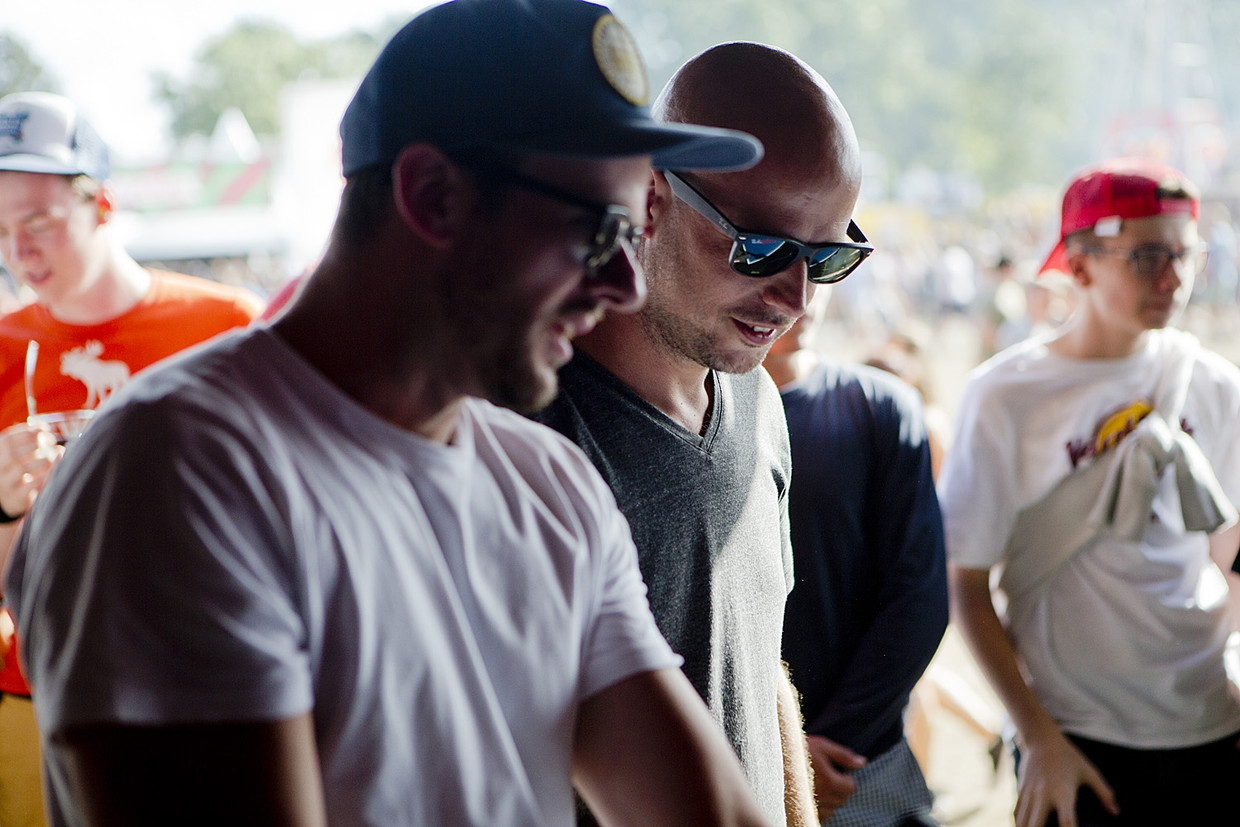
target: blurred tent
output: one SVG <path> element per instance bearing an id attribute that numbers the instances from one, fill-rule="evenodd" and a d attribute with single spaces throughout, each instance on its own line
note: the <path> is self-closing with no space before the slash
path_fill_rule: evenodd
<path id="1" fill-rule="evenodd" d="M 158 162 L 117 168 L 113 173 L 119 207 L 118 232 L 127 250 L 138 260 L 200 271 L 221 260 L 240 261 L 253 271 L 261 289 L 272 288 L 313 261 L 327 241 L 342 185 L 337 127 L 355 82 L 307 81 L 288 85 L 281 98 L 281 135 L 260 141 L 237 108 L 224 111 L 211 135 L 179 146 L 169 158 Z"/>

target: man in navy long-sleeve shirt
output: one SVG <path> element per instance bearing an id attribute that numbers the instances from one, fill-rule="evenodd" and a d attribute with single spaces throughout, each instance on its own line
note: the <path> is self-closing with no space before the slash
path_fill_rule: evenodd
<path id="1" fill-rule="evenodd" d="M 823 362 L 799 347 L 795 328 L 773 349 L 766 365 L 782 389 L 791 439 L 793 473 L 789 496 L 796 583 L 786 606 L 783 651 L 802 702 L 818 789 L 820 813 L 828 824 L 928 824 L 931 795 L 904 737 L 903 714 L 911 691 L 935 653 L 948 621 L 944 542 L 921 399 L 912 387 L 879 369 Z"/>

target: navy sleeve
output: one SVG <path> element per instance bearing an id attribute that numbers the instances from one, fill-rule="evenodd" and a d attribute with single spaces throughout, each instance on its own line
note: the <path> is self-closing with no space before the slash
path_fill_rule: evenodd
<path id="1" fill-rule="evenodd" d="M 903 737 L 903 714 L 910 692 L 936 651 L 949 620 L 944 539 L 920 399 L 912 389 L 881 373 L 832 367 L 785 397 L 793 448 L 793 474 L 790 492 L 796 580 L 785 618 L 785 651 L 797 689 L 802 693 L 807 732 L 822 735 L 873 758 Z"/>

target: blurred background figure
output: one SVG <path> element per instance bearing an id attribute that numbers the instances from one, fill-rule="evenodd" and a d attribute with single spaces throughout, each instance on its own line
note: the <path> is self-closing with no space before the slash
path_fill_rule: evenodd
<path id="1" fill-rule="evenodd" d="M 830 288 L 820 288 L 809 313 L 774 345 L 763 364 L 781 389 L 789 428 L 793 465 L 789 503 L 796 581 L 785 612 L 783 653 L 802 701 L 821 815 L 827 825 L 930 825 L 933 800 L 919 765 L 906 740 L 904 717 L 911 693 L 937 649 L 948 620 L 944 548 L 930 440 L 918 391 L 889 372 L 870 366 L 849 365 L 825 358 L 807 347 L 805 332 L 825 303 Z"/>
<path id="2" fill-rule="evenodd" d="M 38 418 L 93 409 L 140 371 L 174 353 L 253 320 L 263 308 L 259 297 L 243 289 L 140 266 L 120 245 L 114 234 L 115 207 L 108 148 L 71 100 L 46 93 L 18 93 L 0 99 L 0 258 L 32 301 L 0 318 L 0 465 L 0 572 L 4 568 L 25 516 L 62 453 L 45 449 L 46 427 Z M 0 680 L 0 825 L 41 824 L 40 761 L 29 688 L 19 664 L 20 635 L 3 655 Z"/>

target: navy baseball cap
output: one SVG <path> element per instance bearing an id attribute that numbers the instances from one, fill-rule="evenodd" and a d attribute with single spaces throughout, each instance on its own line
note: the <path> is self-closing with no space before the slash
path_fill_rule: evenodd
<path id="1" fill-rule="evenodd" d="M 100 181 L 108 180 L 110 173 L 110 161 L 107 147 L 73 102 L 61 96 L 42 92 L 20 92 L 0 98 L 0 170 L 66 175 L 84 174 Z"/>
<path id="2" fill-rule="evenodd" d="M 401 29 L 384 48 L 360 85 L 341 122 L 343 172 L 346 177 L 366 167 L 391 164 L 404 146 L 425 140 L 448 153 L 527 152 L 594 158 L 651 155 L 657 168 L 735 170 L 753 166 L 763 155 L 759 140 L 738 130 L 654 122 L 649 109 L 650 89 L 643 64 L 631 34 L 605 7 L 580 0 L 452 0 L 421 13 Z"/>

